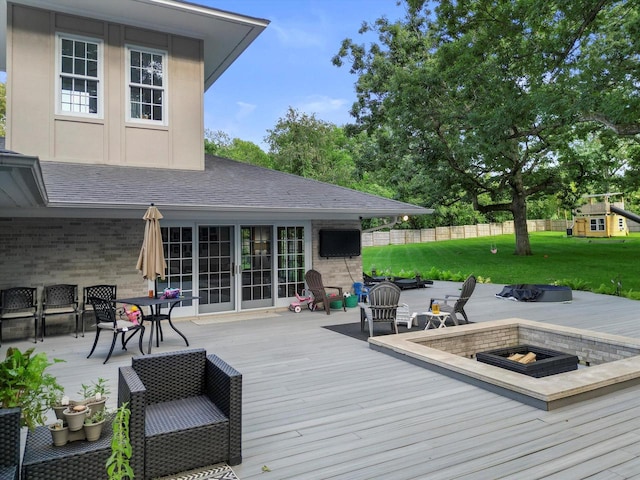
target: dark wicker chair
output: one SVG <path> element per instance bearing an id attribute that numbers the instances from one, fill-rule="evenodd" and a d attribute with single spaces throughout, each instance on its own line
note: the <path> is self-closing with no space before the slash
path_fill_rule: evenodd
<path id="1" fill-rule="evenodd" d="M 343 289 L 340 287 L 326 286 L 323 283 L 321 274 L 315 270 L 308 270 L 305 275 L 305 280 L 310 291 L 312 292 L 313 300 L 309 307 L 312 309 L 318 308 L 318 304 L 322 304 L 328 316 L 331 310 L 330 303 L 333 301 L 337 302 L 338 301 L 342 302 L 343 311 L 346 311 L 346 306 L 343 293 Z M 331 298 L 326 290 L 335 290 L 336 292 Z"/>
<path id="2" fill-rule="evenodd" d="M 43 295 L 41 319 L 41 339 L 43 340 L 46 333 L 46 317 L 57 315 L 75 316 L 75 336 L 78 337 L 79 316 L 78 289 L 78 285 L 64 284 L 46 286 L 43 291 Z"/>
<path id="3" fill-rule="evenodd" d="M 388 281 L 384 281 L 374 285 L 369 292 L 369 304 L 360 303 L 361 325 L 361 331 L 364 331 L 364 326 L 365 320 L 369 325 L 370 336 L 373 336 L 373 324 L 377 322 L 389 323 L 396 334 L 398 333 L 396 317 L 401 291 L 399 287 L 393 283 Z"/>
<path id="4" fill-rule="evenodd" d="M 19 408 L 10 408 L 6 409 L 0 409 L 0 480 L 18 480 L 20 471 L 20 419 L 21 413 Z"/>
<path id="5" fill-rule="evenodd" d="M 2 341 L 2 322 L 8 320 L 33 318 L 34 322 L 34 342 L 37 343 L 38 314 L 37 293 L 37 289 L 30 287 L 16 287 L 3 290 L 0 290 L 0 346 Z"/>
<path id="6" fill-rule="evenodd" d="M 439 305 L 440 311 L 451 313 L 451 323 L 458 325 L 458 318 L 457 314 L 460 313 L 464 319 L 464 323 L 469 323 L 468 317 L 464 309 L 464 308 L 476 287 L 476 276 L 470 275 L 463 283 L 460 294 L 448 294 L 443 297 L 445 298 L 431 298 L 429 309 L 430 310 L 434 301 L 438 301 Z M 447 319 L 447 325 L 450 323 Z M 448 302 L 454 302 L 451 304 Z"/>
<path id="7" fill-rule="evenodd" d="M 81 315 L 82 331 L 82 336 L 85 337 L 85 314 L 93 312 L 93 308 L 89 301 L 89 297 L 95 297 L 107 300 L 114 301 L 117 297 L 117 285 L 94 285 L 83 288 L 83 303 Z"/>
<path id="8" fill-rule="evenodd" d="M 92 305 L 96 318 L 97 323 L 96 328 L 96 334 L 92 349 L 87 357 L 88 358 L 92 355 L 96 347 L 101 331 L 106 330 L 112 332 L 113 338 L 109 352 L 104 362 L 106 364 L 112 354 L 118 335 L 121 335 L 122 349 L 126 351 L 126 344 L 133 334 L 139 331 L 139 348 L 141 353 L 144 354 L 142 346 L 143 335 L 145 328 L 142 324 L 137 324 L 127 320 L 119 318 L 119 316 L 112 301 L 90 296 L 89 300 Z M 127 332 L 129 337 L 125 339 Z"/>
<path id="9" fill-rule="evenodd" d="M 221 462 L 236 465 L 241 463 L 241 435 L 242 375 L 215 355 L 207 355 L 204 349 L 189 350 L 148 355 L 132 358 L 132 367 L 121 367 L 119 371 L 118 404 L 128 402 L 131 411 L 130 424 L 130 436 L 133 448 L 132 465 L 137 478 L 148 479 L 170 475 Z"/>

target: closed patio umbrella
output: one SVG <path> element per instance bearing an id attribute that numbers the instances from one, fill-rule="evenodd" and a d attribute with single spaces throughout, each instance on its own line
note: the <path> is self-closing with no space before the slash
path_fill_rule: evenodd
<path id="1" fill-rule="evenodd" d="M 145 231 L 143 243 L 137 263 L 137 269 L 141 271 L 143 277 L 149 281 L 149 290 L 156 294 L 155 281 L 157 277 L 164 279 L 165 275 L 166 265 L 163 248 L 162 238 L 159 220 L 163 217 L 159 210 L 152 204 L 143 217 L 145 221 Z"/>

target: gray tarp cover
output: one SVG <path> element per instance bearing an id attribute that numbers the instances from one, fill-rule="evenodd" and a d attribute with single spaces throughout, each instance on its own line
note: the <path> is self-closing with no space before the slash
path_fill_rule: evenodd
<path id="1" fill-rule="evenodd" d="M 520 301 L 536 301 L 536 299 L 542 295 L 543 291 L 538 285 L 526 284 L 521 284 L 517 285 L 506 285 L 501 292 L 496 294 L 496 297 L 498 297 Z"/>

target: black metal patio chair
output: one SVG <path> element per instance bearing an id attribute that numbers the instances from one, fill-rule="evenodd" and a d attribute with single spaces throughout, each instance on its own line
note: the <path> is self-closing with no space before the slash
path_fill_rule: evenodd
<path id="1" fill-rule="evenodd" d="M 79 312 L 78 291 L 78 286 L 70 284 L 58 284 L 56 285 L 45 286 L 43 293 L 41 320 L 41 339 L 43 340 L 46 333 L 46 317 L 57 316 L 55 315 L 75 316 L 75 336 L 78 337 Z"/>
<path id="2" fill-rule="evenodd" d="M 83 292 L 83 302 L 81 315 L 82 331 L 82 337 L 85 337 L 85 315 L 94 311 L 89 301 L 89 297 L 95 297 L 113 301 L 117 298 L 117 285 L 100 284 L 102 285 L 95 285 L 84 287 Z"/>
<path id="3" fill-rule="evenodd" d="M 87 357 L 88 358 L 92 355 L 96 347 L 101 331 L 106 330 L 112 332 L 113 336 L 111 346 L 108 355 L 103 363 L 107 363 L 113 351 L 118 335 L 121 335 L 122 349 L 126 351 L 126 344 L 133 334 L 139 333 L 139 348 L 141 353 L 144 354 L 142 346 L 143 335 L 145 327 L 140 323 L 136 323 L 120 318 L 112 301 L 94 297 L 89 297 L 89 301 L 93 308 L 96 318 L 96 334 L 92 349 Z M 125 334 L 130 334 L 126 340 Z"/>
<path id="4" fill-rule="evenodd" d="M 33 318 L 34 323 L 34 342 L 37 343 L 38 331 L 38 316 L 37 289 L 33 287 L 16 287 L 7 289 L 0 290 L 0 346 L 2 341 L 2 321 Z"/>

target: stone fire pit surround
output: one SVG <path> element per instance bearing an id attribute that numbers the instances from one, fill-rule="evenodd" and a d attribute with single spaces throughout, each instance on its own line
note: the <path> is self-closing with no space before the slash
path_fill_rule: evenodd
<path id="1" fill-rule="evenodd" d="M 402 334 L 373 337 L 369 339 L 370 347 L 418 365 L 495 392 L 545 410 L 549 410 L 631 386 L 640 384 L 640 339 L 632 338 L 514 318 L 510 318 L 443 329 L 410 332 Z M 477 352 L 514 346 L 520 344 L 529 344 L 577 355 L 580 361 L 586 368 L 542 378 L 534 378 L 476 361 L 475 356 Z"/>

